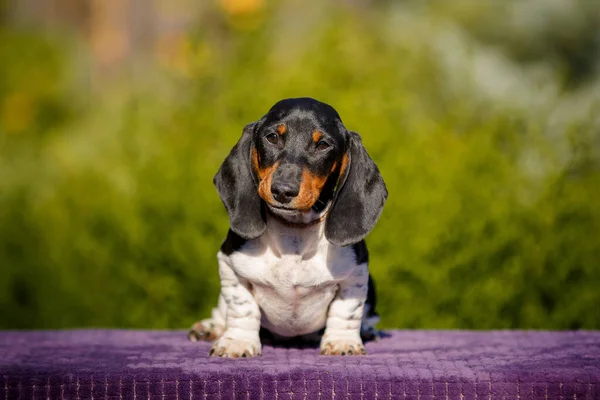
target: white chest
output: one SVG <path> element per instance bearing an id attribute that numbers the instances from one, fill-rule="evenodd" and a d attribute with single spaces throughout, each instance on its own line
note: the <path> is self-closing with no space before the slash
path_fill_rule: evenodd
<path id="1" fill-rule="evenodd" d="M 331 245 L 324 237 L 316 239 L 299 235 L 294 236 L 284 231 L 276 238 L 269 236 L 247 242 L 241 249 L 230 256 L 231 267 L 241 277 L 247 280 L 254 286 L 267 286 L 277 290 L 285 291 L 290 288 L 307 289 L 314 289 L 324 285 L 329 285 L 333 284 L 349 275 L 356 266 L 355 254 L 351 248 L 341 248 Z"/>
<path id="2" fill-rule="evenodd" d="M 351 274 L 356 267 L 356 261 L 354 252 L 351 247 L 341 248 L 331 245 L 318 230 L 307 230 L 279 229 L 274 232 L 268 232 L 259 239 L 249 241 L 239 250 L 229 256 L 229 264 L 236 274 L 250 283 L 253 295 L 261 309 L 263 325 L 273 332 L 286 336 L 292 336 L 314 332 L 324 327 L 328 308 L 335 295 L 338 288 L 337 284 Z"/>

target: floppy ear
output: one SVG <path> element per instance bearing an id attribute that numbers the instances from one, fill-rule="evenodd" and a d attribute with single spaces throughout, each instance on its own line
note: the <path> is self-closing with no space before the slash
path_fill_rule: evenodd
<path id="1" fill-rule="evenodd" d="M 377 167 L 363 146 L 359 135 L 354 132 L 349 132 L 349 149 L 347 150 L 348 164 L 343 174 L 333 206 L 327 217 L 325 225 L 325 235 L 329 242 L 338 246 L 345 246 L 356 243 L 363 239 L 375 225 L 382 211 L 387 195 L 387 189 Z"/>
<path id="2" fill-rule="evenodd" d="M 266 225 L 261 202 L 257 189 L 257 183 L 251 165 L 252 134 L 256 123 L 245 125 L 242 136 L 226 158 L 215 176 L 213 181 L 230 218 L 230 229 L 244 239 L 253 239 L 258 237 L 265 231 Z"/>

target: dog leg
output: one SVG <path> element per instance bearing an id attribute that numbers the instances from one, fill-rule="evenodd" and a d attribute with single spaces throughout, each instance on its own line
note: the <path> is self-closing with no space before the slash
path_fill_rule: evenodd
<path id="1" fill-rule="evenodd" d="M 188 334 L 188 338 L 193 342 L 202 341 L 213 341 L 219 338 L 225 330 L 227 307 L 223 296 L 221 292 L 217 307 L 213 308 L 211 318 L 207 318 L 193 324 L 191 329 Z"/>
<path id="2" fill-rule="evenodd" d="M 369 275 L 367 299 L 364 308 L 360 334 L 363 341 L 367 341 L 372 340 L 377 342 L 380 338 L 380 334 L 376 327 L 380 320 L 379 316 L 375 309 L 376 305 L 376 295 L 374 282 L 371 276 Z"/>
<path id="3" fill-rule="evenodd" d="M 249 283 L 238 277 L 229 264 L 227 257 L 219 251 L 219 271 L 221 282 L 221 294 L 226 306 L 226 319 L 225 330 L 213 345 L 209 355 L 214 356 L 235 358 L 256 356 L 261 354 L 261 345 L 259 337 L 260 323 L 260 309 L 251 292 Z"/>
<path id="4" fill-rule="evenodd" d="M 379 332 L 376 328 L 376 324 L 381 320 L 377 314 L 372 314 L 370 309 L 370 305 L 365 303 L 364 313 L 361 324 L 360 334 L 363 341 L 377 341 L 381 338 Z"/>
<path id="5" fill-rule="evenodd" d="M 354 272 L 346 279 L 339 284 L 339 289 L 329 308 L 325 332 L 321 341 L 320 353 L 324 355 L 365 355 L 366 353 L 360 334 L 364 308 L 367 296 L 368 284 L 368 268 L 366 263 L 358 266 Z"/>

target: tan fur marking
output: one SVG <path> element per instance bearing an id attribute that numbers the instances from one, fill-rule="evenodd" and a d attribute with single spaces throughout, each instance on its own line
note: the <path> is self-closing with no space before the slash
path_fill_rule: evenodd
<path id="1" fill-rule="evenodd" d="M 258 173 L 259 169 L 259 164 L 258 153 L 255 147 L 252 148 L 251 156 L 251 160 L 253 171 L 256 173 Z"/>
<path id="2" fill-rule="evenodd" d="M 314 131 L 312 134 L 312 139 L 314 143 L 318 143 L 322 138 L 323 137 L 322 133 L 318 131 Z"/>
<path id="3" fill-rule="evenodd" d="M 286 128 L 285 124 L 281 124 L 276 128 L 277 132 L 279 135 L 283 135 L 287 132 L 287 128 Z"/>
<path id="4" fill-rule="evenodd" d="M 337 162 L 334 162 L 330 171 L 330 173 L 333 173 L 335 170 L 337 166 Z"/>
<path id="5" fill-rule="evenodd" d="M 273 204 L 275 202 L 272 195 L 271 191 L 272 175 L 279 165 L 279 161 L 271 166 L 262 169 L 258 168 L 259 184 L 258 192 L 260 197 L 269 204 Z"/>
<path id="6" fill-rule="evenodd" d="M 348 155 L 346 154 L 344 154 L 342 160 L 340 170 L 340 177 L 342 177 L 345 172 L 348 165 Z"/>
<path id="7" fill-rule="evenodd" d="M 328 176 L 319 176 L 307 170 L 303 170 L 299 194 L 292 204 L 293 207 L 300 210 L 307 211 L 315 204 L 319 197 L 322 189 L 327 180 Z"/>

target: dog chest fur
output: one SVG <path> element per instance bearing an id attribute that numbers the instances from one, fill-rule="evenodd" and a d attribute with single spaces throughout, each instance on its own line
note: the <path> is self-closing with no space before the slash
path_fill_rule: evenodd
<path id="1" fill-rule="evenodd" d="M 322 329 L 325 325 L 329 305 L 334 298 L 338 289 L 338 283 L 350 275 L 357 267 L 355 253 L 351 247 L 337 247 L 328 242 L 324 236 L 322 223 L 303 229 L 290 227 L 270 218 L 267 224 L 267 232 L 259 238 L 246 242 L 242 248 L 228 256 L 219 253 L 220 259 L 230 265 L 234 272 L 250 284 L 252 294 L 261 309 L 261 324 L 274 333 L 284 336 L 295 336 L 314 332 Z"/>

